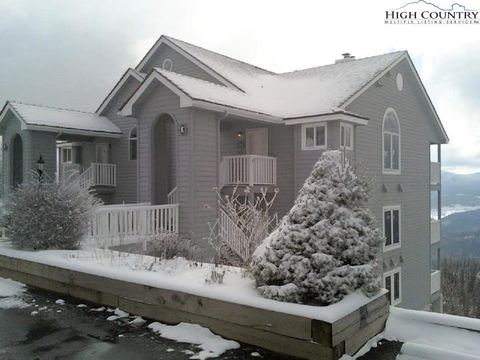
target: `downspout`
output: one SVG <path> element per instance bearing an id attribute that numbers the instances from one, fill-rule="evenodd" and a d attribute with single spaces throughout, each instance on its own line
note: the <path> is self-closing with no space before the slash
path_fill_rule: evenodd
<path id="1" fill-rule="evenodd" d="M 230 116 L 230 112 L 225 111 L 224 113 L 217 118 L 217 191 L 219 192 L 222 190 L 220 189 L 221 183 L 220 175 L 221 157 L 221 137 L 220 124 L 222 120 L 224 120 Z M 219 210 L 220 212 L 219 206 L 220 206 L 218 201 L 215 201 L 216 205 L 216 213 L 218 217 L 219 215 Z"/>

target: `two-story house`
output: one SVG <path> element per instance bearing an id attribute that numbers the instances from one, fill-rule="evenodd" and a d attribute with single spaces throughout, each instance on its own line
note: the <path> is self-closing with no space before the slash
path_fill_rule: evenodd
<path id="1" fill-rule="evenodd" d="M 281 216 L 291 207 L 298 191 L 322 152 L 327 149 L 341 149 L 354 162 L 362 164 L 376 180 L 369 206 L 384 232 L 386 240 L 381 260 L 384 272 L 384 284 L 390 291 L 391 303 L 406 307 L 420 309 L 441 307 L 440 282 L 438 267 L 440 224 L 430 218 L 430 191 L 440 192 L 440 144 L 448 143 L 448 138 L 431 101 L 407 52 L 402 51 L 360 59 L 346 54 L 333 64 L 280 74 L 263 69 L 167 36 L 162 36 L 133 70 L 128 68 L 94 114 L 7 101 L 0 115 L 0 131 L 3 137 L 3 182 L 6 190 L 24 181 L 29 170 L 36 168 L 41 154 L 45 172 L 61 176 L 68 170 L 78 170 L 81 183 L 95 191 L 107 204 L 127 204 L 104 208 L 109 222 L 102 228 L 103 234 L 132 233 L 142 226 L 151 229 L 168 228 L 208 249 L 209 222 L 220 216 L 213 187 L 228 193 L 234 185 L 251 187 L 254 192 L 265 186 L 269 191 L 280 189 L 273 209 Z M 438 146 L 438 157 L 433 164 L 430 154 L 433 143 Z M 141 222 L 136 216 L 141 210 L 145 216 Z"/>

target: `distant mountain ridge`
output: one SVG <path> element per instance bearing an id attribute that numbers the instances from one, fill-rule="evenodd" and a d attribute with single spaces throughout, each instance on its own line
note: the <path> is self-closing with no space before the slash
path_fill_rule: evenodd
<path id="1" fill-rule="evenodd" d="M 442 171 L 442 177 L 441 181 L 442 185 L 442 204 L 445 206 L 461 205 L 468 206 L 480 206 L 480 173 L 468 174 L 458 174 Z"/>
<path id="2" fill-rule="evenodd" d="M 450 9 L 446 9 L 442 8 L 437 5 L 424 0 L 417 0 L 419 1 L 410 2 L 396 9 L 397 11 L 405 8 L 412 5 L 424 4 L 430 6 L 432 6 L 438 10 L 443 11 L 454 11 L 456 5 L 457 6 L 463 8 L 463 11 L 467 12 L 469 11 L 473 11 L 475 10 L 470 10 L 465 7 L 465 6 L 458 3 L 454 3 L 452 4 Z"/>

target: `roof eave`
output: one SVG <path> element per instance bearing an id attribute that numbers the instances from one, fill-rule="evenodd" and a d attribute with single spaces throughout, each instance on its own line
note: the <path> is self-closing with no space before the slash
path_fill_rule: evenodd
<path id="1" fill-rule="evenodd" d="M 333 121 L 338 120 L 356 125 L 368 125 L 369 118 L 355 114 L 343 111 L 332 111 L 334 112 L 302 116 L 285 118 L 285 124 L 288 125 L 304 124 L 320 122 Z"/>
<path id="2" fill-rule="evenodd" d="M 52 126 L 35 124 L 26 124 L 25 129 L 26 130 L 38 131 L 51 132 L 66 134 L 88 136 L 101 137 L 116 138 L 120 138 L 122 135 L 122 133 L 114 132 L 100 131 L 83 129 L 79 129 L 63 127 Z"/>
<path id="3" fill-rule="evenodd" d="M 125 71 L 125 72 L 122 76 L 118 81 L 114 87 L 107 96 L 102 102 L 98 108 L 95 113 L 98 115 L 102 115 L 101 114 L 110 103 L 119 90 L 122 88 L 125 83 L 131 76 L 140 82 L 141 82 L 145 79 L 138 73 L 138 71 L 130 68 Z"/>

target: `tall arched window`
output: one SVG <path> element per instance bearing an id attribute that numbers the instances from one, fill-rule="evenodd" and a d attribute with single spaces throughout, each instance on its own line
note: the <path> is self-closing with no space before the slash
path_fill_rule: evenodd
<path id="1" fill-rule="evenodd" d="M 383 173 L 391 173 L 400 174 L 400 126 L 398 117 L 394 109 L 390 108 L 385 111 L 383 122 Z"/>
<path id="2" fill-rule="evenodd" d="M 132 160 L 137 160 L 137 128 L 135 127 L 131 130 L 129 138 L 129 159 Z"/>

